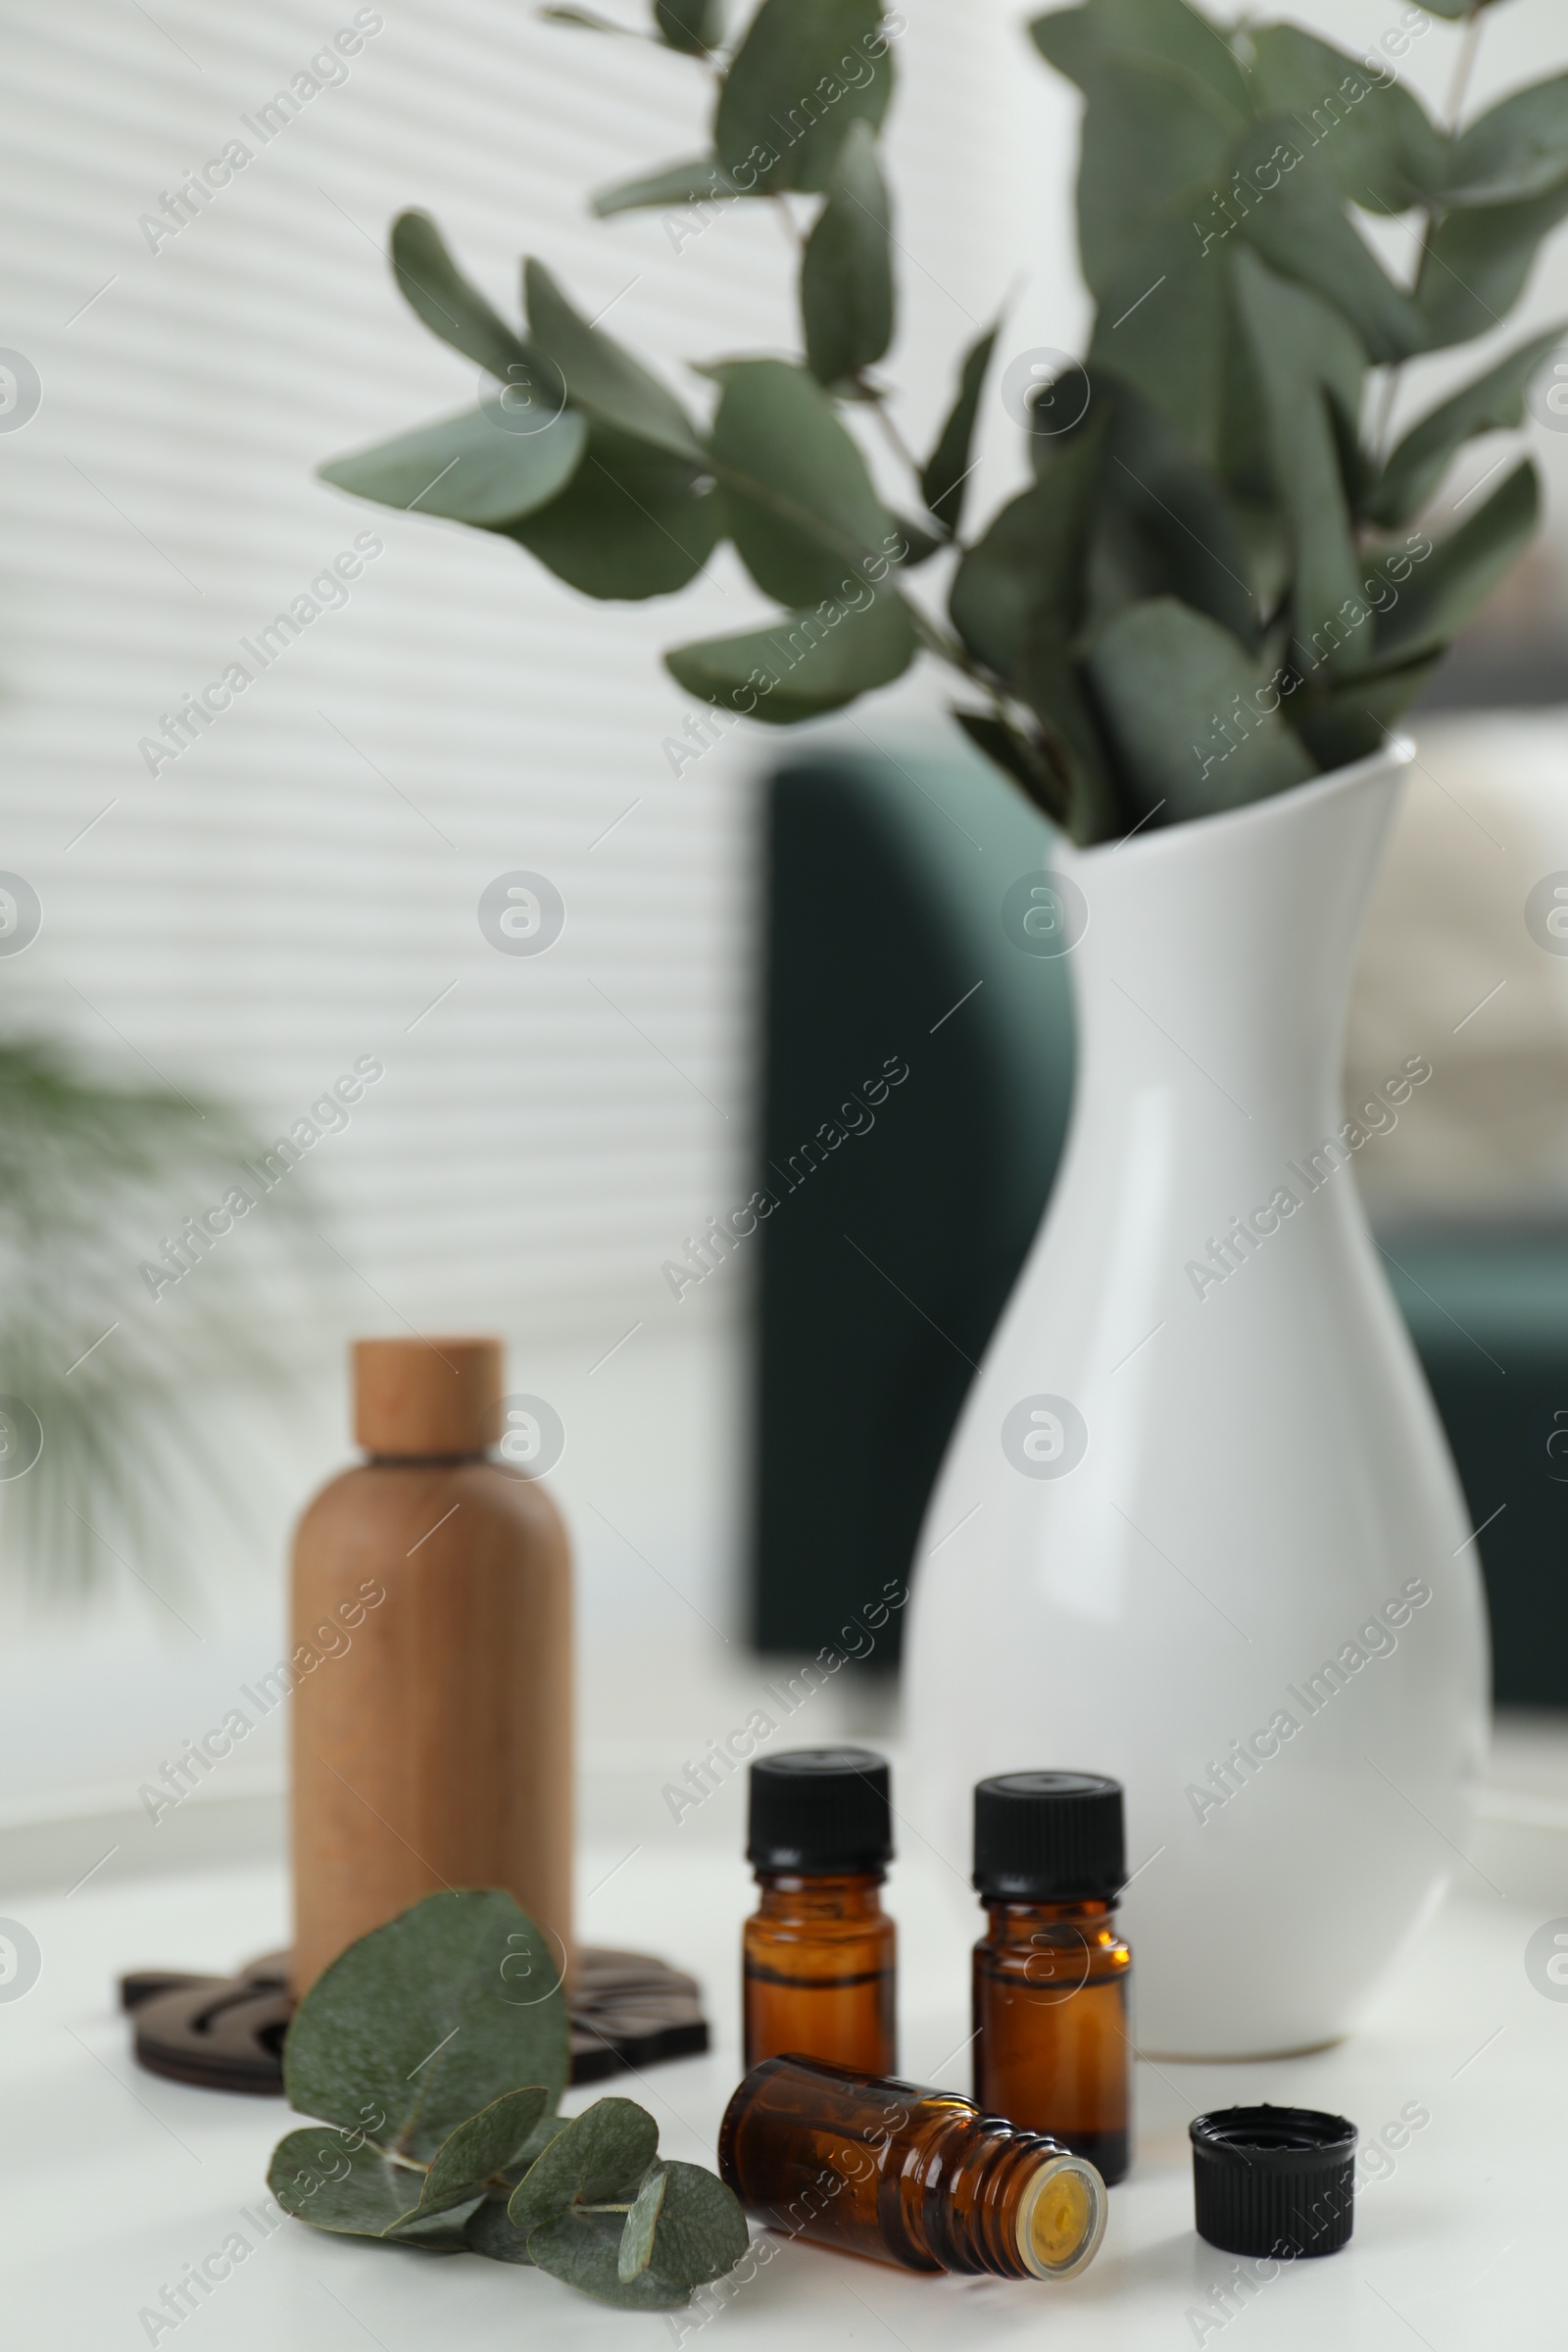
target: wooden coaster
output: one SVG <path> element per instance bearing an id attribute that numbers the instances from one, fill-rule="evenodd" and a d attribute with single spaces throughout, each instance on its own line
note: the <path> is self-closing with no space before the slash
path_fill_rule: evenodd
<path id="1" fill-rule="evenodd" d="M 256 1959 L 234 1977 L 199 1976 L 164 1970 L 132 1972 L 121 1979 L 121 2007 L 133 2017 L 133 2055 L 144 2069 L 195 2086 L 262 2095 L 283 2095 L 282 2042 L 294 2006 L 288 1986 L 288 1951 Z M 707 2051 L 710 2042 L 697 1980 L 649 1955 L 581 1946 L 569 2003 L 571 2081 L 578 2083 Z"/>

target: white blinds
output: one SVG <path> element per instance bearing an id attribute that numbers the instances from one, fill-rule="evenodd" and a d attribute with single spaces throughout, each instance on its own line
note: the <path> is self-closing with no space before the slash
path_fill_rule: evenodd
<path id="1" fill-rule="evenodd" d="M 592 186 L 700 147 L 707 101 L 699 69 L 642 46 L 541 24 L 522 0 L 390 0 L 383 10 L 188 0 L 41 0 L 12 15 L 0 145 L 7 225 L 2 341 L 38 370 L 39 413 L 0 437 L 1 867 L 24 874 L 43 901 L 43 933 L 25 956 L 0 962 L 0 1021 L 73 1033 L 125 1069 L 219 1087 L 253 1110 L 260 1141 L 286 1130 L 356 1057 L 378 1056 L 387 1075 L 312 1155 L 343 1253 L 397 1314 L 457 1322 L 517 1310 L 562 1321 L 672 1311 L 658 1266 L 736 1190 L 754 1062 L 747 1028 L 755 932 L 746 782 L 780 739 L 739 729 L 677 778 L 660 748 L 688 712 L 656 658 L 662 644 L 746 622 L 760 604 L 729 563 L 680 603 L 599 607 L 573 597 L 508 542 L 357 505 L 311 479 L 319 460 L 465 404 L 474 376 L 404 309 L 383 259 L 388 219 L 405 203 L 425 205 L 492 297 L 514 312 L 518 252 L 542 251 L 583 304 L 663 364 L 793 341 L 792 262 L 769 208 L 736 207 L 678 251 L 657 215 L 597 225 L 583 204 Z M 915 434 L 930 431 L 954 354 L 996 310 L 1039 218 L 1026 180 L 1009 179 L 1005 112 L 1032 69 L 1011 13 L 942 0 L 905 40 L 896 145 Z M 497 955 L 475 919 L 483 887 L 515 868 L 548 875 L 566 903 L 565 934 L 545 956 Z M 385 548 L 263 667 L 244 650 L 368 529 Z M 137 746 L 236 661 L 256 674 L 171 762 Z M 387 1319 L 351 1282 L 354 1318 Z"/>

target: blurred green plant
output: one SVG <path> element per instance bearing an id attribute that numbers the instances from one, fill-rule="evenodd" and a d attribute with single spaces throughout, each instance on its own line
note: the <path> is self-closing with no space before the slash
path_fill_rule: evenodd
<path id="1" fill-rule="evenodd" d="M 1438 536 L 1421 526 L 1466 442 L 1521 423 L 1528 383 L 1565 330 L 1536 334 L 1391 442 L 1389 427 L 1405 364 L 1488 333 L 1520 299 L 1542 239 L 1568 214 L 1568 74 L 1518 91 L 1458 128 L 1486 0 L 1438 0 L 1362 60 L 1289 23 L 1221 27 L 1185 0 L 1090 0 L 1033 23 L 1036 46 L 1086 99 L 1077 202 L 1081 265 L 1098 309 L 1086 362 L 1017 387 L 1033 481 L 973 538 L 963 517 L 996 328 L 963 356 L 952 414 L 923 463 L 903 446 L 879 368 L 896 328 L 893 207 L 878 151 L 903 18 L 882 19 L 879 0 L 764 0 L 731 44 L 720 0 L 659 0 L 647 39 L 691 57 L 715 84 L 710 152 L 599 193 L 599 216 L 654 206 L 694 236 L 730 203 L 772 200 L 799 240 L 803 361 L 736 357 L 698 369 L 718 391 L 703 417 L 573 306 L 541 261 L 524 263 L 525 328 L 514 328 L 461 273 L 429 218 L 405 212 L 391 235 L 396 282 L 426 326 L 496 379 L 494 400 L 324 467 L 324 478 L 357 495 L 512 536 L 569 585 L 594 598 L 648 599 L 687 586 L 727 538 L 758 588 L 784 609 L 770 625 L 671 650 L 666 665 L 687 690 L 725 710 L 780 724 L 827 713 L 899 677 L 924 649 L 973 690 L 955 715 L 982 751 L 1080 843 L 1204 814 L 1275 792 L 1373 752 L 1536 530 L 1541 490 L 1528 459 Z M 1447 126 L 1436 122 L 1389 61 L 1429 28 L 1431 14 L 1465 22 Z M 912 517 L 884 502 L 851 421 L 874 417 L 908 474 Z M 1406 283 L 1384 267 L 1357 217 L 1410 223 L 1420 255 Z M 910 576 L 945 551 L 954 559 L 945 616 L 925 609 Z M 545 14 L 599 32 L 629 30 L 585 8 Z"/>
<path id="2" fill-rule="evenodd" d="M 221 1460 L 189 1409 L 193 1393 L 216 1364 L 264 1372 L 269 1358 L 220 1267 L 188 1286 L 178 1313 L 138 1297 L 134 1276 L 149 1228 L 175 1226 L 172 1198 L 206 1182 L 220 1200 L 250 1144 L 234 1112 L 165 1088 L 111 1088 L 57 1044 L 0 1042 L 0 1497 L 9 1568 L 52 1598 L 84 1598 L 125 1569 L 160 1595 L 179 1587 L 190 1564 L 184 1527 L 193 1482 L 224 1502 L 234 1499 Z"/>

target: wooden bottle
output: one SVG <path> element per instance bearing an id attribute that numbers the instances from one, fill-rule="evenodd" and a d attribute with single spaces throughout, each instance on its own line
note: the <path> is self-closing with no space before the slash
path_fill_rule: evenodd
<path id="1" fill-rule="evenodd" d="M 445 1888 L 505 1887 L 542 1928 L 564 1971 L 570 1953 L 572 1842 L 572 1678 L 570 1558 L 564 1523 L 544 1485 L 484 1456 L 499 1434 L 504 1350 L 495 1339 L 368 1340 L 355 1344 L 356 1438 L 370 1458 L 337 1477 L 309 1504 L 296 1534 L 292 1575 L 292 1827 L 295 1917 L 293 1986 L 298 1996 L 347 1944 L 424 1896 Z"/>

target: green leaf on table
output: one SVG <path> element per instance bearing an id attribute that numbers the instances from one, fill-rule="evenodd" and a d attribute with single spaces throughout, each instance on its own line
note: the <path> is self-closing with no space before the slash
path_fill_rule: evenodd
<path id="1" fill-rule="evenodd" d="M 1232 163 L 1246 185 L 1259 191 L 1245 213 L 1241 232 L 1275 271 L 1310 289 L 1347 318 L 1375 363 L 1398 363 L 1424 346 L 1427 329 L 1423 315 L 1406 290 L 1394 282 L 1350 221 L 1324 162 L 1311 146 L 1309 137 L 1283 116 L 1269 116 L 1238 144 Z"/>
<path id="2" fill-rule="evenodd" d="M 1449 211 L 1440 220 L 1433 234 L 1417 301 L 1426 319 L 1430 344 L 1438 348 L 1475 339 L 1496 326 L 1523 292 L 1543 240 L 1568 214 L 1568 185 L 1560 185 L 1545 194 L 1522 203 Z"/>
<path id="3" fill-rule="evenodd" d="M 558 2132 L 513 2192 L 507 2209 L 514 2225 L 528 2231 L 564 2214 L 572 2205 L 633 2199 L 657 2153 L 659 2128 L 654 2118 L 634 2102 L 614 2096 L 599 2099 Z"/>
<path id="4" fill-rule="evenodd" d="M 1377 215 L 1396 215 L 1418 206 L 1440 185 L 1447 162 L 1448 144 L 1406 84 L 1292 24 L 1269 24 L 1251 28 L 1252 77 L 1261 110 L 1287 116 L 1315 149 L 1341 196 Z"/>
<path id="5" fill-rule="evenodd" d="M 894 336 L 895 303 L 890 238 L 891 201 L 878 159 L 874 132 L 863 119 L 851 124 L 829 176 L 826 202 L 808 240 L 801 267 L 801 301 L 808 364 L 818 382 L 830 386 L 883 358 Z"/>
<path id="6" fill-rule="evenodd" d="M 954 535 L 960 525 L 968 481 L 974 467 L 971 453 L 980 401 L 1000 328 L 995 326 L 977 339 L 963 359 L 956 398 L 920 478 L 927 511 Z"/>
<path id="7" fill-rule="evenodd" d="M 318 469 L 320 478 L 355 495 L 388 506 L 493 529 L 550 503 L 573 477 L 589 442 L 585 419 L 569 411 L 559 411 L 536 432 L 515 429 L 525 418 L 508 402 L 493 401 L 326 464 Z"/>
<path id="8" fill-rule="evenodd" d="M 549 2095 L 543 2087 L 530 2087 L 509 2092 L 458 2127 L 441 2146 L 424 2179 L 417 2209 L 421 2217 L 466 2202 L 483 2191 L 491 2177 L 520 2178 L 522 2154 L 547 2106 Z"/>
<path id="9" fill-rule="evenodd" d="M 1507 476 L 1499 487 L 1459 528 L 1446 535 L 1401 586 L 1398 602 L 1377 618 L 1378 668 L 1405 663 L 1446 647 L 1483 605 L 1533 538 L 1540 521 L 1541 498 L 1540 478 L 1533 461 L 1526 459 Z"/>
<path id="10" fill-rule="evenodd" d="M 762 593 L 798 609 L 850 591 L 857 565 L 893 553 L 893 530 L 859 449 L 841 421 L 833 402 L 808 371 L 779 360 L 736 362 L 716 370 L 724 386 L 712 432 L 711 463 L 722 488 L 726 521 L 742 560 Z"/>
<path id="11" fill-rule="evenodd" d="M 553 2108 L 567 2078 L 567 2027 L 558 1965 L 546 1940 L 509 1894 L 489 1889 L 431 1895 L 349 1947 L 316 1981 L 295 2012 L 283 2048 L 285 2091 L 293 2108 L 374 2137 L 420 2161 L 431 2162 L 454 2130 L 507 2092 L 541 2083 Z M 516 1987 L 527 1983 L 552 1987 L 541 1996 L 518 2000 Z"/>
<path id="12" fill-rule="evenodd" d="M 566 584 L 595 599 L 634 601 L 671 594 L 686 586 L 710 560 L 720 534 L 720 505 L 710 476 L 703 468 L 596 419 L 590 425 L 586 456 L 564 491 L 550 504 L 506 526 L 506 531 Z"/>
<path id="13" fill-rule="evenodd" d="M 724 39 L 725 0 L 655 0 L 654 15 L 659 37 L 669 47 L 688 54 L 703 55 L 719 47 Z"/>
<path id="14" fill-rule="evenodd" d="M 416 2214 L 424 2176 L 419 2170 L 390 2163 L 381 2150 L 358 2133 L 344 2133 L 318 2125 L 288 2132 L 274 2149 L 268 2170 L 268 2185 L 285 2212 L 332 2232 L 383 2237 Z"/>
<path id="15" fill-rule="evenodd" d="M 748 2233 L 739 2203 L 714 2176 L 690 2165 L 670 2163 L 662 2170 L 662 2196 L 649 2260 L 628 2277 L 622 2272 L 622 2254 L 630 2217 L 574 2208 L 531 2230 L 528 2247 L 538 2267 L 598 2299 L 625 2309 L 662 2310 L 685 2305 L 695 2287 L 725 2274 L 747 2249 Z"/>
<path id="16" fill-rule="evenodd" d="M 434 220 L 420 210 L 405 211 L 394 223 L 391 239 L 391 257 L 398 286 L 411 307 L 431 331 L 505 383 L 514 368 L 527 371 L 532 357 L 524 340 L 459 270 Z"/>
<path id="17" fill-rule="evenodd" d="M 1293 661 L 1304 670 L 1326 663 L 1331 674 L 1369 664 L 1369 632 L 1344 634 L 1339 622 L 1348 602 L 1358 599 L 1362 568 L 1354 543 L 1341 440 L 1354 434 L 1365 368 L 1365 355 L 1345 320 L 1309 292 L 1277 276 L 1245 248 L 1233 257 L 1233 272 L 1262 389 L 1269 447 L 1279 498 L 1291 516 L 1295 555 Z"/>
<path id="18" fill-rule="evenodd" d="M 711 156 L 682 161 L 596 192 L 590 203 L 593 213 L 602 220 L 628 210 L 653 207 L 666 208 L 731 200 L 740 193 Z"/>
<path id="19" fill-rule="evenodd" d="M 617 2256 L 617 2275 L 622 2283 L 628 2282 L 648 2268 L 654 2249 L 655 2231 L 663 2204 L 669 2178 L 667 2170 L 656 2166 L 645 2178 L 626 2217 Z"/>
<path id="20" fill-rule="evenodd" d="M 1240 121 L 1252 111 L 1247 81 L 1225 32 L 1186 0 L 1093 0 L 1090 6 L 1059 11 L 1034 21 L 1029 29 L 1042 54 L 1064 74 L 1081 83 L 1096 67 L 1130 55 L 1157 63 L 1182 87 L 1200 86 L 1219 101 Z"/>
<path id="21" fill-rule="evenodd" d="M 596 419 L 683 459 L 701 461 L 705 452 L 696 429 L 676 397 L 607 332 L 586 320 L 572 306 L 545 265 L 532 258 L 524 266 L 524 289 L 531 334 L 542 353 L 562 371 L 572 404 Z"/>
<path id="22" fill-rule="evenodd" d="M 528 2249 L 527 2233 L 514 2226 L 508 2215 L 506 2198 L 497 2196 L 485 2197 L 464 2224 L 464 2236 L 466 2249 L 485 2258 L 532 2268 L 533 2258 Z"/>
<path id="23" fill-rule="evenodd" d="M 850 125 L 859 119 L 878 128 L 891 101 L 894 74 L 892 48 L 880 33 L 881 0 L 763 0 L 725 74 L 714 121 L 714 152 L 721 166 L 746 194 L 788 191 L 822 192 Z"/>
<path id="24" fill-rule="evenodd" d="M 1170 599 L 1159 599 L 1122 613 L 1096 638 L 1088 653 L 1088 668 L 1103 722 L 1119 756 L 1134 819 L 1157 813 L 1165 824 L 1244 805 L 1304 780 L 1315 772 L 1312 760 L 1269 702 L 1262 671 L 1244 647 L 1217 624 Z"/>
<path id="25" fill-rule="evenodd" d="M 1561 74 L 1513 93 L 1477 120 L 1454 140 L 1441 194 L 1447 207 L 1486 207 L 1527 201 L 1548 193 L 1568 182 L 1568 74 Z"/>
<path id="26" fill-rule="evenodd" d="M 825 601 L 815 609 L 781 613 L 770 628 L 685 645 L 665 654 L 665 666 L 688 691 L 717 706 L 770 724 L 788 725 L 837 710 L 903 674 L 919 647 L 914 621 L 903 600 L 883 586 L 861 610 Z"/>
<path id="27" fill-rule="evenodd" d="M 1523 422 L 1525 393 L 1548 356 L 1563 346 L 1568 327 L 1560 325 L 1531 339 L 1425 416 L 1406 433 L 1390 457 L 1363 509 L 1370 520 L 1394 529 L 1413 517 L 1436 491 L 1451 459 L 1467 441 L 1487 431 L 1515 428 Z"/>

